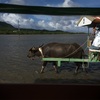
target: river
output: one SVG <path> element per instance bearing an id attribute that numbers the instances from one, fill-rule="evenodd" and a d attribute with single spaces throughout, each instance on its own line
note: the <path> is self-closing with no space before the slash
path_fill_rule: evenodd
<path id="1" fill-rule="evenodd" d="M 28 50 L 33 46 L 37 46 L 51 42 L 55 42 L 70 43 L 76 42 L 81 45 L 86 41 L 87 37 L 87 35 L 85 34 L 74 34 L 76 35 L 69 34 L 57 35 L 53 34 L 55 35 L 0 35 L 0 83 L 13 83 L 18 84 L 16 83 L 25 84 L 64 84 L 99 84 L 100 82 L 100 67 L 99 63 L 90 63 L 89 70 L 88 68 L 88 73 L 83 72 L 81 68 L 80 69 L 78 74 L 76 75 L 74 75 L 75 65 L 72 63 L 66 64 L 66 66 L 63 66 L 59 69 L 61 69 L 60 73 L 56 74 L 53 68 L 50 64 L 45 68 L 45 72 L 42 74 L 40 74 L 41 65 L 42 65 L 41 59 L 35 58 L 37 59 L 33 61 L 28 58 L 27 57 Z M 86 44 L 82 47 L 85 49 L 86 49 Z"/>

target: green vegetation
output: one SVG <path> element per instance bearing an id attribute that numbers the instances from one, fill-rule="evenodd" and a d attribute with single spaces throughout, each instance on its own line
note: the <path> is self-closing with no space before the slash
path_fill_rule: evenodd
<path id="1" fill-rule="evenodd" d="M 74 34 L 72 33 L 74 32 L 66 32 L 59 30 L 54 31 L 42 30 L 28 29 L 21 29 L 23 28 L 19 29 L 15 28 L 11 25 L 4 22 L 0 22 L 0 34 L 16 34 L 14 35 L 19 34 L 21 35 L 28 34 L 26 35 L 31 34 L 35 34 L 33 35 L 38 34 Z M 84 34 L 82 33 L 74 33 L 75 34 Z"/>

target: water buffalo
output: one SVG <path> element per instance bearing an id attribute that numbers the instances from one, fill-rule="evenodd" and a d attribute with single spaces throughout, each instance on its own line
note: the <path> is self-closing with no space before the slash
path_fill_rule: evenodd
<path id="1" fill-rule="evenodd" d="M 35 56 L 42 57 L 46 57 L 61 58 L 67 58 L 65 57 L 70 58 L 82 58 L 83 55 L 85 55 L 84 51 L 80 45 L 76 43 L 69 44 L 65 43 L 48 43 L 48 44 L 37 47 L 31 47 L 33 48 L 29 49 L 29 52 L 27 56 L 27 57 L 32 58 L 36 57 Z M 76 64 L 75 74 L 76 72 L 77 74 L 77 72 L 79 68 L 79 67 L 83 64 L 78 62 L 74 64 Z M 41 69 L 41 74 L 43 72 L 46 65 L 47 65 L 47 61 L 44 61 Z M 59 70 L 57 70 L 57 66 L 56 62 L 52 62 L 53 64 L 53 66 L 56 72 Z"/>

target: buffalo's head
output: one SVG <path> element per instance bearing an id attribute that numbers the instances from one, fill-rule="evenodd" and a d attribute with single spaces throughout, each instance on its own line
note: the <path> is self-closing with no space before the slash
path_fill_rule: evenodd
<path id="1" fill-rule="evenodd" d="M 37 52 L 39 51 L 38 48 L 33 47 L 30 49 L 29 50 L 27 57 L 30 58 L 34 59 L 35 56 L 37 56 Z"/>
<path id="2" fill-rule="evenodd" d="M 42 45 L 38 47 L 32 47 L 31 50 L 30 48 L 27 56 L 28 58 L 32 58 L 33 61 L 34 59 L 34 57 L 39 56 L 37 57 L 41 56 L 41 54 L 39 50 L 39 48 L 40 48 L 44 45 Z"/>

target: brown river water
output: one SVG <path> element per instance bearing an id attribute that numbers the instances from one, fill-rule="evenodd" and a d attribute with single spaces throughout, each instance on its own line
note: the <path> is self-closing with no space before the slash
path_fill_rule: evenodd
<path id="1" fill-rule="evenodd" d="M 85 34 L 77 34 L 73 35 L 69 34 L 65 34 L 61 35 L 0 35 L 0 84 L 9 83 L 13 83 L 18 84 L 16 83 L 23 84 L 95 84 L 99 85 L 100 81 L 100 63 L 90 63 L 90 65 L 88 69 L 88 73 L 83 72 L 81 67 L 77 75 L 74 74 L 75 66 L 75 64 L 73 63 L 65 63 L 59 68 L 60 72 L 57 74 L 54 70 L 51 64 L 48 64 L 46 68 L 45 67 L 45 72 L 42 74 L 40 74 L 40 70 L 41 68 L 42 62 L 40 58 L 36 58 L 36 60 L 31 60 L 28 58 L 27 57 L 28 50 L 33 46 L 37 46 L 51 42 L 55 42 L 70 43 L 76 42 L 81 45 L 86 41 L 87 37 L 87 35 Z M 86 44 L 82 47 L 87 50 L 86 51 L 86 53 L 88 49 L 86 49 Z"/>

